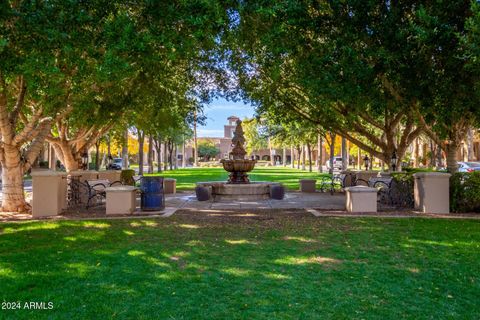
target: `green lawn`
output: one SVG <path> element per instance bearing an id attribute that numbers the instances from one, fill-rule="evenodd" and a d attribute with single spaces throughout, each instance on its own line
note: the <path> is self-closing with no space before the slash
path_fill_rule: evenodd
<path id="1" fill-rule="evenodd" d="M 251 181 L 264 181 L 281 182 L 289 189 L 298 190 L 299 186 L 298 179 L 307 179 L 309 178 L 318 179 L 326 174 L 321 175 L 316 172 L 309 173 L 311 172 L 296 169 L 280 167 L 257 167 L 249 175 Z M 222 168 L 189 168 L 185 169 L 179 169 L 170 171 L 160 174 L 162 176 L 177 179 L 177 190 L 191 190 L 195 188 L 195 183 L 205 181 L 226 181 L 228 178 L 228 173 Z"/>
<path id="2" fill-rule="evenodd" d="M 227 216 L 211 211 L 209 215 L 199 213 L 175 215 L 167 219 L 133 220 L 34 222 L 0 225 L 0 300 L 8 301 L 38 301 L 53 302 L 54 310 L 0 310 L 1 319 L 325 319 L 476 319 L 480 311 L 480 222 L 472 220 L 395 219 L 364 218 L 360 219 L 318 218 L 299 212 L 295 214 L 277 213 Z"/>

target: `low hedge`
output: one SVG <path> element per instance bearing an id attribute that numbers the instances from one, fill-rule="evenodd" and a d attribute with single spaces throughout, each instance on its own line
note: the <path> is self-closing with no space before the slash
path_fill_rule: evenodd
<path id="1" fill-rule="evenodd" d="M 470 173 L 456 173 L 451 176 L 450 181 L 450 206 L 452 212 L 480 212 L 480 172 L 474 172 Z"/>
<path id="2" fill-rule="evenodd" d="M 125 169 L 121 171 L 120 181 L 121 179 L 122 184 L 126 185 L 130 185 L 134 186 L 135 184 L 134 176 L 135 174 L 135 170 L 131 169 Z"/>
<path id="3" fill-rule="evenodd" d="M 450 208 L 451 212 L 480 212 L 480 172 L 474 172 L 470 173 L 456 173 L 451 176 L 450 181 Z M 407 172 L 395 173 L 393 175 L 396 179 L 409 180 L 413 189 L 413 174 L 419 172 L 428 172 L 433 170 L 415 168 Z"/>

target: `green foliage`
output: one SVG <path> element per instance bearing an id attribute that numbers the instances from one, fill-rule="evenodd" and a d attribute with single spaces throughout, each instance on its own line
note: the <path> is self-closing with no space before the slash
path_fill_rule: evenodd
<path id="1" fill-rule="evenodd" d="M 471 173 L 456 173 L 451 176 L 450 181 L 450 203 L 451 211 L 456 212 L 480 212 L 480 172 L 475 171 Z"/>
<path id="2" fill-rule="evenodd" d="M 268 148 L 268 138 L 264 131 L 264 127 L 256 117 L 251 119 L 243 119 L 242 124 L 246 141 L 246 145 L 245 148 L 248 154 L 251 154 L 259 150 Z"/>
<path id="3" fill-rule="evenodd" d="M 130 185 L 134 186 L 135 184 L 135 182 L 133 178 L 135 175 L 135 170 L 131 169 L 125 169 L 121 171 L 120 180 L 122 184 L 126 185 Z"/>
<path id="4" fill-rule="evenodd" d="M 212 158 L 216 157 L 220 152 L 220 148 L 216 147 L 213 141 L 202 141 L 198 143 L 198 155 L 204 159 L 204 161 L 209 161 L 211 157 Z"/>
<path id="5" fill-rule="evenodd" d="M 480 98 L 479 65 L 478 61 L 480 8 L 477 1 L 451 1 L 422 3 L 403 1 L 351 1 L 329 2 L 293 1 L 274 2 L 242 2 L 238 10 L 241 20 L 231 31 L 231 66 L 237 72 L 243 95 L 258 105 L 259 113 L 286 118 L 303 119 L 343 136 L 388 163 L 394 148 L 401 157 L 422 128 L 439 143 L 444 139 L 458 141 L 468 127 L 478 123 Z"/>

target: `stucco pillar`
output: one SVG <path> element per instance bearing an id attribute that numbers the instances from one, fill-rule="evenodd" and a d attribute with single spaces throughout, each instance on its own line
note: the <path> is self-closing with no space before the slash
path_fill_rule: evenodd
<path id="1" fill-rule="evenodd" d="M 32 204 L 32 213 L 33 217 L 37 217 L 54 216 L 60 214 L 67 206 L 67 184 L 66 173 L 47 170 L 40 171 L 34 171 L 31 173 L 32 179 L 32 189 L 33 193 Z"/>
<path id="2" fill-rule="evenodd" d="M 130 214 L 134 212 L 136 207 L 136 188 L 132 186 L 118 186 L 114 187 L 108 187 L 105 189 L 106 193 L 106 214 Z"/>
<path id="3" fill-rule="evenodd" d="M 360 212 L 377 212 L 377 194 L 378 190 L 376 188 L 372 188 L 364 186 L 345 187 L 346 197 L 346 208 L 347 212 L 353 213 Z"/>
<path id="4" fill-rule="evenodd" d="M 420 210 L 426 213 L 449 213 L 449 179 L 451 175 L 447 173 L 431 172 L 414 173 L 414 189 L 415 209 Z"/>

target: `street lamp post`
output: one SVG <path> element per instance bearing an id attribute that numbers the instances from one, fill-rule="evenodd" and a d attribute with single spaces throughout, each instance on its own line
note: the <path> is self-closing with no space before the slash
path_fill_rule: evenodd
<path id="1" fill-rule="evenodd" d="M 368 155 L 364 155 L 366 156 L 362 159 L 364 160 L 365 171 L 369 171 L 368 170 L 370 166 L 370 157 L 369 159 Z"/>
<path id="2" fill-rule="evenodd" d="M 84 151 L 81 156 L 82 168 L 83 170 L 87 170 L 88 168 L 88 154 L 87 150 L 84 150 Z"/>
<path id="3" fill-rule="evenodd" d="M 395 172 L 396 170 L 398 158 L 397 157 L 396 150 L 394 150 L 392 155 L 390 164 L 391 166 L 392 171 Z"/>

